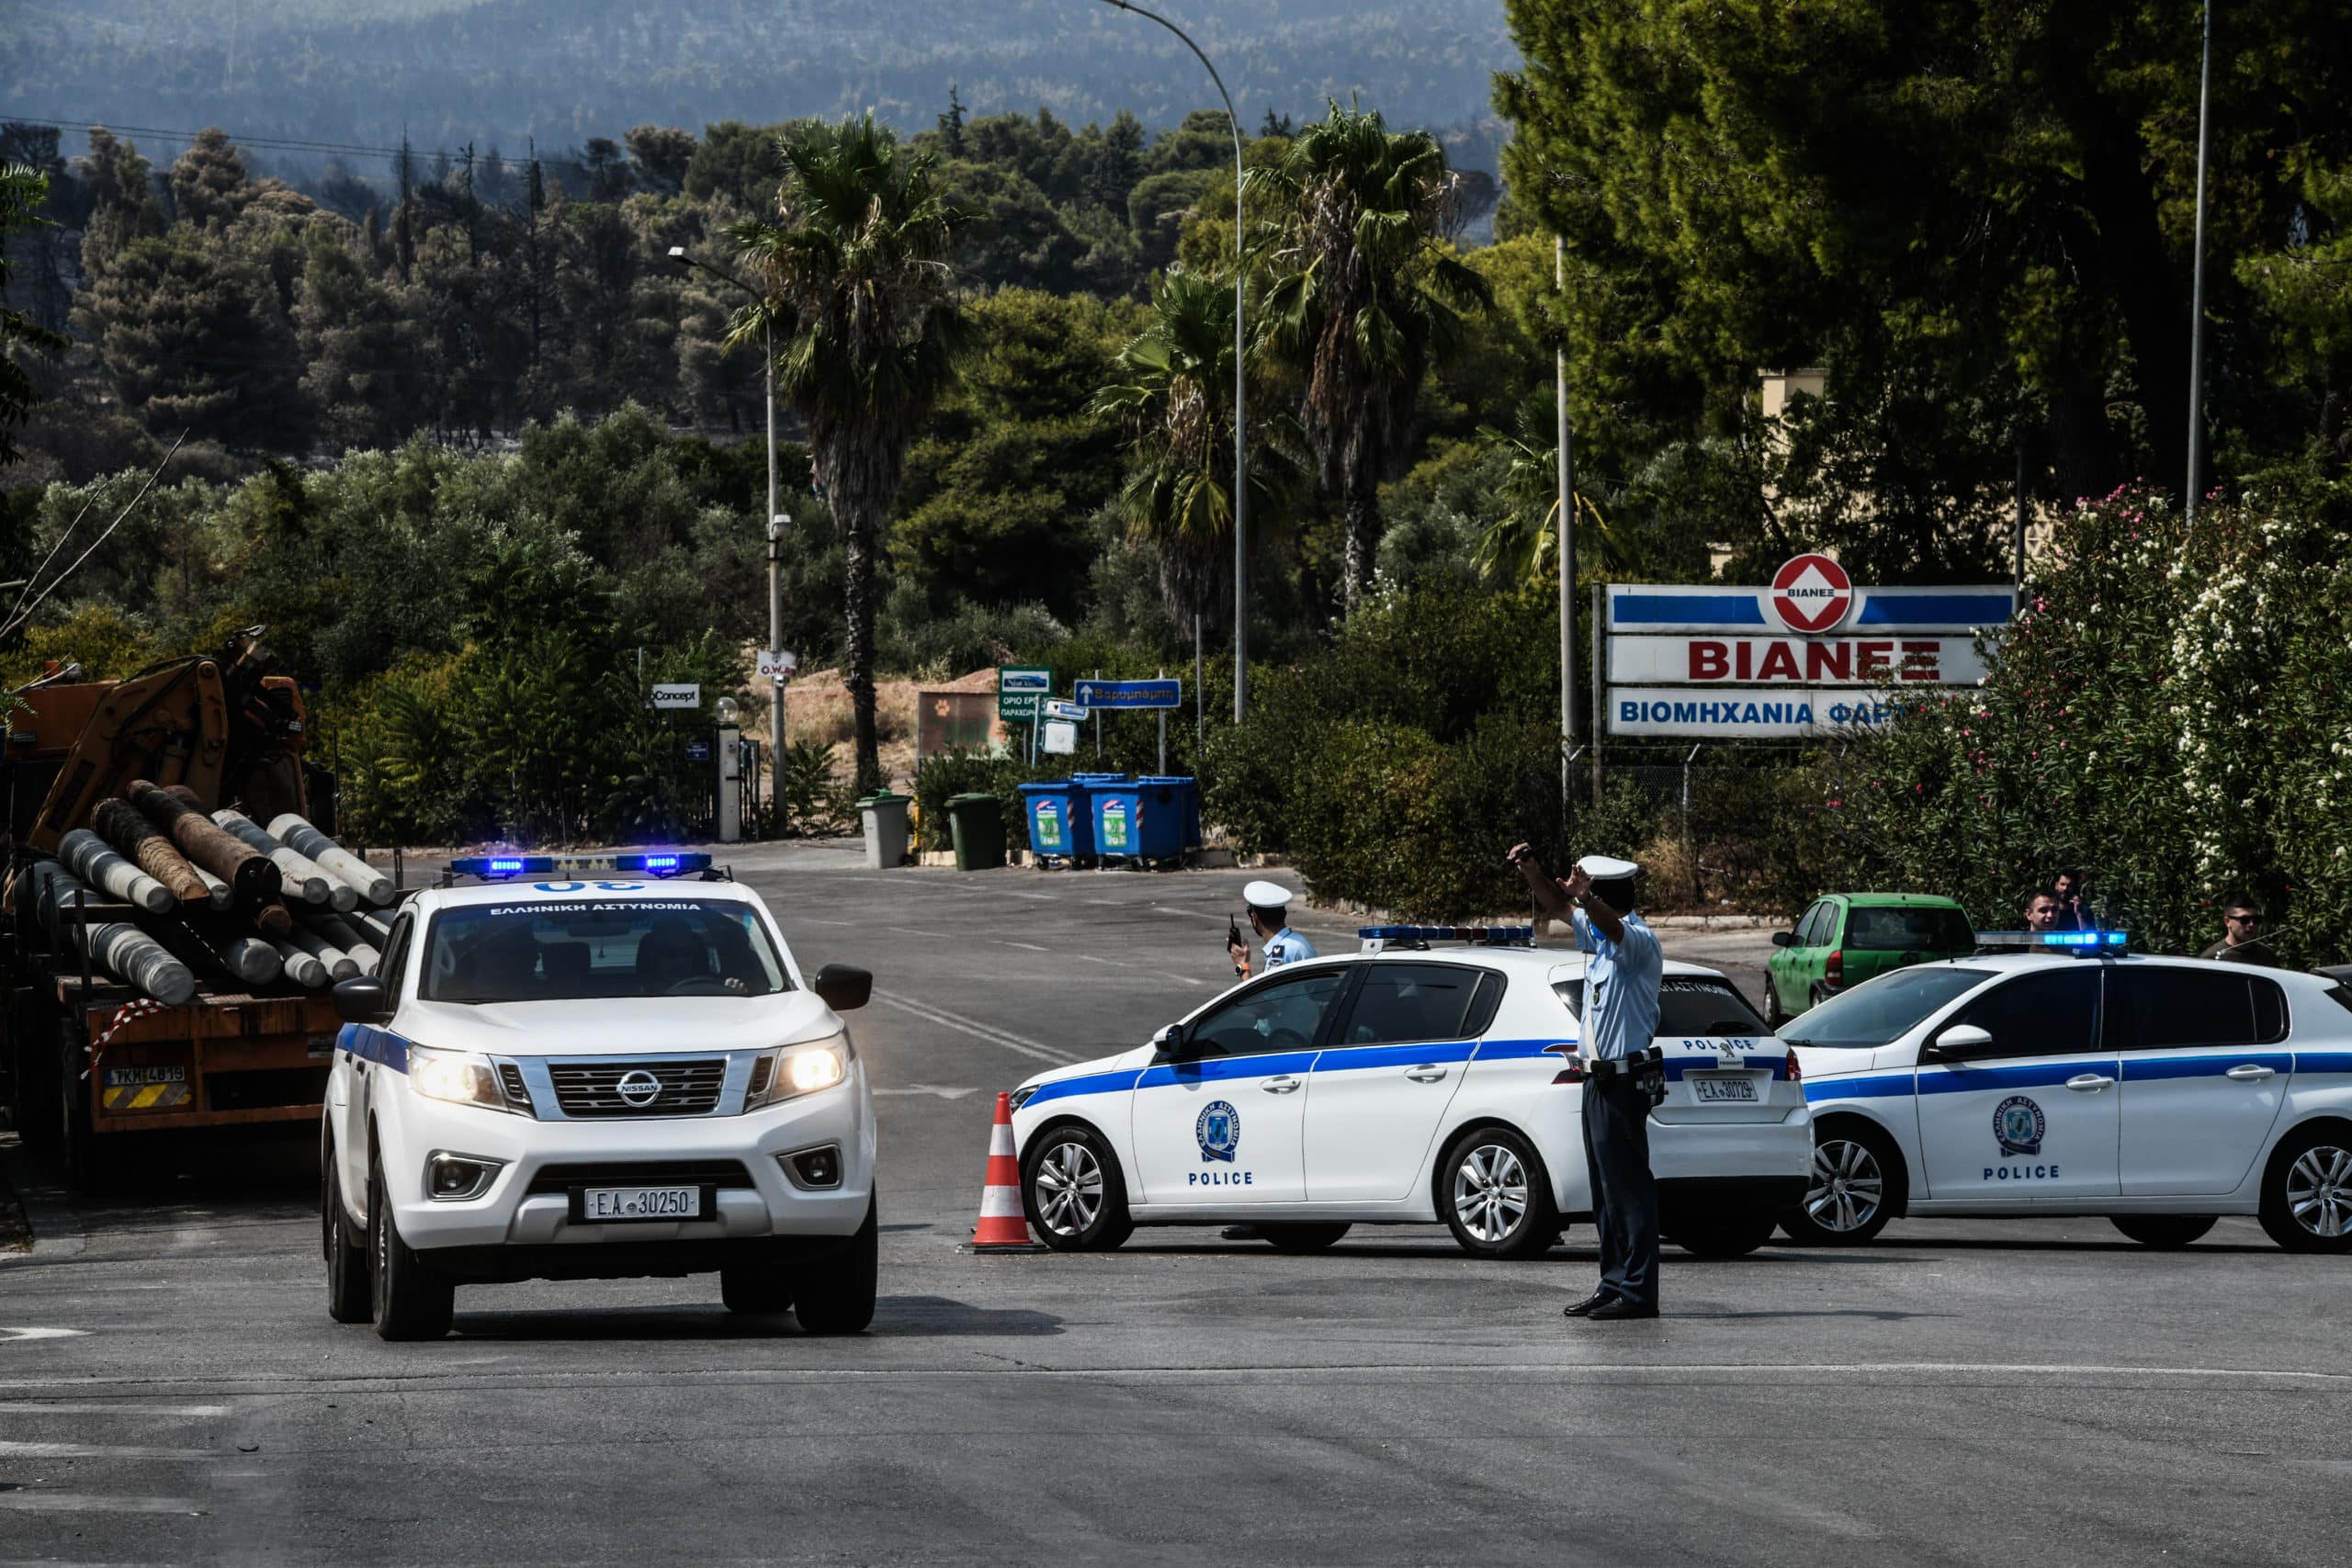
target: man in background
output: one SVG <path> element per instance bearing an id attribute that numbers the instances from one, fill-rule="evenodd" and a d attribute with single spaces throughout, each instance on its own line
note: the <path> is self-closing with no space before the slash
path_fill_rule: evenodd
<path id="1" fill-rule="evenodd" d="M 2230 898 L 2223 907 L 2224 937 L 2199 953 L 2203 959 L 2277 967 L 2278 958 L 2261 936 L 2262 917 L 2258 908 L 2249 897 L 2240 896 Z"/>

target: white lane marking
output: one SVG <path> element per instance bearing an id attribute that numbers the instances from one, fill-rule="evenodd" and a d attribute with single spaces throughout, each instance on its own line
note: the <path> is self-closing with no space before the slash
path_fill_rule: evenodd
<path id="1" fill-rule="evenodd" d="M 16 1327 L 0 1326 L 0 1341 L 16 1340 L 38 1340 L 87 1336 L 88 1331 L 64 1327 L 29 1326 Z"/>
<path id="2" fill-rule="evenodd" d="M 0 1493 L 0 1510 L 193 1515 L 202 1513 L 195 1500 L 149 1496 L 112 1496 L 76 1493 L 17 1491 Z"/>
<path id="3" fill-rule="evenodd" d="M 0 1401 L 0 1414 L 42 1414 L 115 1415 L 162 1417 L 210 1417 L 227 1415 L 229 1407 L 224 1404 L 154 1404 L 130 1401 L 116 1402 L 31 1401 Z"/>
<path id="4" fill-rule="evenodd" d="M 1043 945 L 1004 939 L 1000 939 L 1000 944 L 1037 953 L 1049 953 L 1053 950 Z"/>
<path id="5" fill-rule="evenodd" d="M 0 1458 L 30 1459 L 119 1459 L 209 1461 L 220 1457 L 214 1450 L 133 1446 L 100 1445 L 69 1442 L 9 1440 L 0 1439 Z"/>
<path id="6" fill-rule="evenodd" d="M 915 1085 L 904 1088 L 877 1089 L 871 1091 L 875 1097 L 910 1096 L 931 1096 L 950 1101 L 979 1092 L 978 1089 L 965 1087 L 947 1088 L 925 1085 Z"/>
<path id="7" fill-rule="evenodd" d="M 1091 963 L 1105 966 L 1124 967 L 1114 961 L 1090 954 L 1079 953 L 1073 955 L 1080 961 Z"/>
<path id="8" fill-rule="evenodd" d="M 793 917 L 791 923 L 797 924 L 809 924 L 834 927 L 848 927 L 857 923 L 850 920 L 823 919 L 803 915 Z"/>
<path id="9" fill-rule="evenodd" d="M 945 940 L 950 933 L 941 932 L 900 926 L 886 926 L 885 930 L 902 934 L 909 934 L 929 939 Z"/>
<path id="10" fill-rule="evenodd" d="M 1232 917 L 1196 910 L 1186 909 L 1158 904 L 1149 906 L 1152 911 L 1215 921 L 1223 920 L 1230 921 Z"/>
<path id="11" fill-rule="evenodd" d="M 1200 987 L 1207 985 L 1206 981 L 1194 977 L 1180 975 L 1171 974 L 1165 977 L 1188 985 L 1195 987 Z"/>
<path id="12" fill-rule="evenodd" d="M 1023 1055 L 1058 1065 L 1068 1065 L 1080 1059 L 1075 1054 L 1060 1051 L 1027 1038 L 1004 1032 L 956 1013 L 876 988 L 872 997 L 933 1023 L 956 1030 Z"/>

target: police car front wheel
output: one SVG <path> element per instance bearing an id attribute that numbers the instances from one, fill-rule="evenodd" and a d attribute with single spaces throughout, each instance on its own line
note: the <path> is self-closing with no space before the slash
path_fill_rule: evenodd
<path id="1" fill-rule="evenodd" d="M 1121 1245 L 1132 1233 L 1122 1171 L 1106 1141 L 1090 1128 L 1073 1124 L 1049 1129 L 1034 1140 L 1023 1157 L 1023 1195 L 1028 1224 L 1048 1247 L 1057 1250 L 1109 1250 Z"/>
<path id="2" fill-rule="evenodd" d="M 1542 1255 L 1557 1240 L 1561 1226 L 1548 1176 L 1533 1146 L 1516 1132 L 1502 1126 L 1467 1131 L 1449 1145 L 1439 1164 L 1438 1197 L 1441 1213 L 1462 1248 L 1480 1257 L 1518 1258 Z"/>
<path id="3" fill-rule="evenodd" d="M 1781 1216 L 1781 1228 L 1794 1243 L 1817 1246 L 1857 1245 L 1877 1236 L 1901 1204 L 1904 1179 L 1899 1158 L 1889 1138 L 1873 1128 L 1834 1122 L 1819 1128 L 1807 1192 L 1799 1206 Z"/>

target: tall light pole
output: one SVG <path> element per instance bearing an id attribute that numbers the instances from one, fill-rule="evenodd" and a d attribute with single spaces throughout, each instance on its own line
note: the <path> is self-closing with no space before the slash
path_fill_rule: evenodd
<path id="1" fill-rule="evenodd" d="M 765 409 L 766 473 L 766 521 L 769 615 L 768 650 L 782 652 L 782 599 L 780 571 L 781 542 L 792 520 L 778 508 L 778 479 L 771 327 L 763 321 L 763 364 Z M 786 738 L 785 677 L 780 671 L 771 677 L 770 786 L 773 790 Z M 690 254 L 684 246 L 669 247 L 670 259 L 711 273 L 757 299 L 764 297 L 730 271 Z"/>
<path id="2" fill-rule="evenodd" d="M 2194 238 L 2188 446 L 2184 520 L 2194 523 L 2199 500 L 2203 445 L 2202 412 L 2202 355 L 2207 167 L 2210 151 L 2210 91 L 2212 32 L 2212 3 L 2207 0 L 2203 6 L 2203 37 L 2199 99 L 2199 122 Z"/>
<path id="3" fill-rule="evenodd" d="M 1105 4 L 1152 20 L 1172 33 L 1192 51 L 1208 72 L 1225 103 L 1233 137 L 1236 183 L 1235 466 L 1233 492 L 1235 595 L 1234 602 L 1235 631 L 1233 710 L 1237 724 L 1246 717 L 1247 552 L 1246 420 L 1245 405 L 1246 339 L 1244 321 L 1246 271 L 1243 261 L 1245 240 L 1243 225 L 1243 146 L 1233 102 L 1213 63 L 1189 36 L 1164 17 L 1125 0 L 1104 0 Z"/>
<path id="4" fill-rule="evenodd" d="M 1558 570 L 1561 760 L 1561 800 L 1565 814 L 1570 791 L 1570 756 L 1575 749 L 1577 724 L 1574 659 L 1575 606 L 1574 596 L 1574 479 L 1572 437 L 1568 407 L 1565 321 L 1555 357 L 1556 445 L 1558 469 L 1557 558 Z M 1555 288 L 1565 301 L 1564 238 L 1555 234 Z M 1599 682 L 1601 671 L 1595 670 L 1593 679 Z"/>

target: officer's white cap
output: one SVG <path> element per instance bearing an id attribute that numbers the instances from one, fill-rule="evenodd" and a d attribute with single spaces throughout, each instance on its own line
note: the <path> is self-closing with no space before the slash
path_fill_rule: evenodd
<path id="1" fill-rule="evenodd" d="M 1595 881 L 1619 880 L 1635 875 L 1640 868 L 1636 863 L 1618 858 L 1600 855 L 1587 855 L 1577 863 L 1577 866 Z"/>
<path id="2" fill-rule="evenodd" d="M 1245 901 L 1251 907 L 1265 908 L 1284 908 L 1295 896 L 1290 889 L 1266 880 L 1253 880 L 1245 886 L 1243 892 Z"/>

